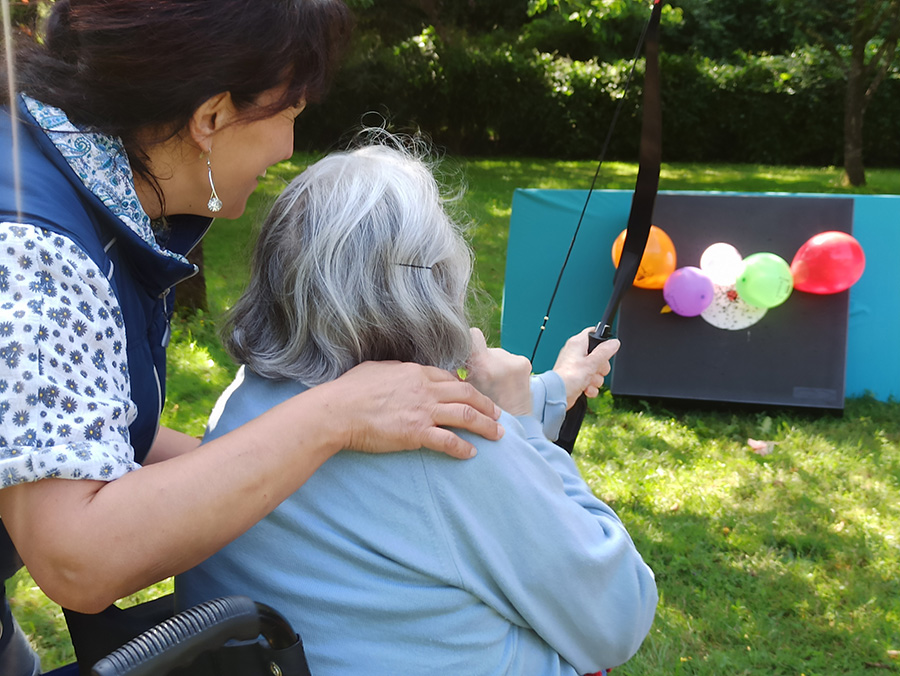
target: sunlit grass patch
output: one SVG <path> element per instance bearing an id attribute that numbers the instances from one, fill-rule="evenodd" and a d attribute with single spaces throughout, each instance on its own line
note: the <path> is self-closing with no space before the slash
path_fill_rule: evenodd
<path id="1" fill-rule="evenodd" d="M 168 392 L 178 394 L 167 398 L 169 402 L 162 416 L 162 424 L 195 436 L 202 436 L 213 403 L 234 377 L 237 367 L 220 346 L 213 322 L 202 312 L 188 318 L 176 317 L 173 323 L 172 341 L 168 353 Z"/>
<path id="2" fill-rule="evenodd" d="M 593 490 L 617 510 L 657 577 L 662 599 L 655 627 L 635 659 L 620 669 L 623 674 L 687 673 L 865 674 L 873 668 L 891 668 L 899 640 L 900 588 L 896 575 L 900 562 L 897 458 L 900 415 L 897 405 L 851 400 L 843 417 L 821 417 L 783 412 L 673 411 L 641 402 L 617 403 L 607 394 L 594 403 L 576 450 L 576 457 Z M 771 455 L 759 456 L 746 444 L 749 437 L 775 440 Z"/>

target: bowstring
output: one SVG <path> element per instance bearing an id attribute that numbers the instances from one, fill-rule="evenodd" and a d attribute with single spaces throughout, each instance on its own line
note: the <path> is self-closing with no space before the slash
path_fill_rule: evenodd
<path id="1" fill-rule="evenodd" d="M 596 170 L 578 220 L 565 257 L 558 276 L 540 327 L 531 357 L 532 364 L 549 320 L 549 316 L 565 271 L 568 264 L 594 190 L 616 125 L 624 104 L 645 40 L 651 22 L 648 18 L 641 32 L 632 60 L 631 66 L 620 97 L 613 114 L 606 136 L 602 145 Z"/>

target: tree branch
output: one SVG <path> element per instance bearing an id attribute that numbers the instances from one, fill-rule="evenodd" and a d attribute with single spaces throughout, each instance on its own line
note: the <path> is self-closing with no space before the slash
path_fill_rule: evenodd
<path id="1" fill-rule="evenodd" d="M 875 92 L 886 76 L 895 57 L 900 39 L 900 0 L 894 0 L 885 11 L 893 11 L 891 26 L 882 44 L 866 67 L 867 74 L 871 79 L 863 98 L 863 110 L 867 107 Z M 884 20 L 888 20 L 887 15 Z"/>

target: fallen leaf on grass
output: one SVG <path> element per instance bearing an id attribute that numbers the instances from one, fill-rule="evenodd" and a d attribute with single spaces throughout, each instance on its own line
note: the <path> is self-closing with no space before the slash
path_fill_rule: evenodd
<path id="1" fill-rule="evenodd" d="M 771 441 L 765 441 L 748 438 L 747 443 L 754 453 L 763 456 L 771 454 L 775 445 L 779 442 Z"/>

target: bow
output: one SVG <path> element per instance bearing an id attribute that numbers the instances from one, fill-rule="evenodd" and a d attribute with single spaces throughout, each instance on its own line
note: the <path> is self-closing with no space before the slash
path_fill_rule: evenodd
<path id="1" fill-rule="evenodd" d="M 589 354 L 599 345 L 612 337 L 612 323 L 625 292 L 632 284 L 639 267 L 651 228 L 653 211 L 660 177 L 662 124 L 659 61 L 659 26 L 663 0 L 655 0 L 650 17 L 640 37 L 622 96 L 616 109 L 602 149 L 599 162 L 583 208 L 541 326 L 532 356 L 533 361 L 548 320 L 551 308 L 586 212 L 610 140 L 639 56 L 646 40 L 646 66 L 643 96 L 642 126 L 639 156 L 639 168 L 621 256 L 613 280 L 613 288 L 608 303 L 599 323 L 589 335 Z M 571 453 L 587 408 L 586 396 L 582 394 L 566 415 L 557 443 Z"/>

